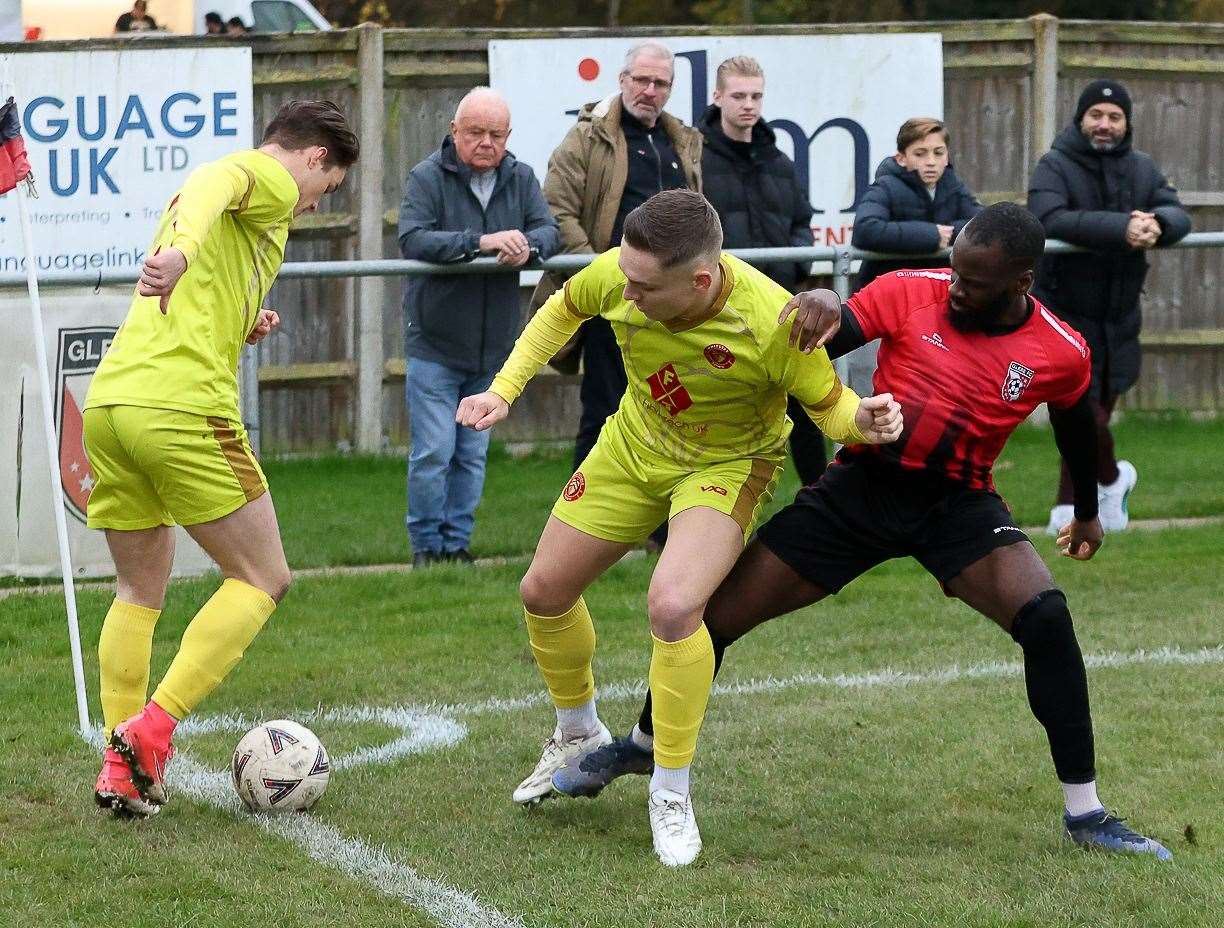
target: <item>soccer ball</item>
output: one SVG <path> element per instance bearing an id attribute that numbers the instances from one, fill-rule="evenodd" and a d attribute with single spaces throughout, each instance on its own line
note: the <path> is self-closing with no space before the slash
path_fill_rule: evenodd
<path id="1" fill-rule="evenodd" d="M 253 728 L 239 742 L 233 755 L 231 770 L 234 787 L 247 808 L 255 812 L 305 811 L 314 806 L 327 789 L 330 773 L 330 762 L 327 752 L 317 737 L 305 726 L 289 720 L 273 720 Z"/>

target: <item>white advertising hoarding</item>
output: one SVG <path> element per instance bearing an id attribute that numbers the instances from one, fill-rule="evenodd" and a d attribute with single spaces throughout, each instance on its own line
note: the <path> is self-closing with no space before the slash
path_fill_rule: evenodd
<path id="1" fill-rule="evenodd" d="M 893 153 L 899 124 L 913 116 L 943 117 L 942 43 L 939 34 L 889 35 L 850 34 L 834 36 L 765 36 L 669 37 L 664 42 L 676 54 L 676 73 L 667 111 L 692 126 L 711 101 L 717 65 L 733 55 L 751 55 L 761 63 L 766 75 L 764 114 L 777 135 L 779 147 L 794 159 L 800 180 L 810 189 L 817 244 L 848 244 L 854 209 L 881 159 Z M 508 99 L 512 115 L 511 150 L 543 179 L 550 154 L 571 126 L 579 107 L 618 92 L 618 78 L 627 50 L 639 39 L 578 39 L 493 41 L 488 44 L 491 85 Z"/>
<path id="2" fill-rule="evenodd" d="M 252 144 L 253 119 L 250 48 L 246 47 L 0 54 L 0 73 L 12 78 L 39 198 L 28 200 L 38 269 L 88 272 L 139 268 L 163 208 L 195 166 Z M 59 563 L 41 407 L 27 294 L 13 289 L 0 297 L 0 319 L 8 336 L 0 341 L 0 575 L 49 576 L 58 574 Z M 80 412 L 91 376 L 129 308 L 131 287 L 43 292 L 44 342 L 50 368 L 52 403 L 72 558 L 77 577 L 114 574 L 102 533 L 85 528 L 85 517 L 93 476 L 83 449 Z M 15 194 L 0 197 L 0 271 L 20 274 L 26 267 Z M 212 565 L 206 555 L 179 529 L 175 573 L 198 573 Z"/>
<path id="3" fill-rule="evenodd" d="M 29 204 L 40 270 L 89 272 L 138 268 L 163 207 L 195 166 L 252 144 L 253 115 L 250 47 L 30 53 L 0 55 L 0 73 L 11 75 L 20 107 L 22 127 L 39 195 Z M 15 197 L 0 198 L 0 272 L 25 271 Z"/>

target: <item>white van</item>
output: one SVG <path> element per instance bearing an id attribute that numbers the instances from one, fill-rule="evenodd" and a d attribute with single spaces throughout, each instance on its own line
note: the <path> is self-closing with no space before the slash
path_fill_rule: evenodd
<path id="1" fill-rule="evenodd" d="M 147 0 L 148 13 L 167 34 L 201 34 L 205 32 L 204 19 L 206 13 L 217 12 L 224 22 L 237 15 L 249 27 L 260 33 L 315 31 L 331 29 L 330 23 L 306 0 Z M 106 37 L 113 35 L 116 18 L 132 8 L 132 0 L 20 0 L 25 38 L 46 40 Z"/>

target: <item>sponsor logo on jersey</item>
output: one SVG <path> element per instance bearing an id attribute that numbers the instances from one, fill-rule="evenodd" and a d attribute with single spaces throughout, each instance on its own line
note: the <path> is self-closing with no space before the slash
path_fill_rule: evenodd
<path id="1" fill-rule="evenodd" d="M 724 370 L 730 368 L 735 362 L 735 356 L 727 347 L 721 344 L 714 343 L 706 346 L 703 353 L 707 361 L 715 368 Z"/>
<path id="2" fill-rule="evenodd" d="M 693 401 L 681 382 L 673 364 L 669 363 L 647 378 L 653 399 L 666 409 L 670 415 L 675 416 L 693 405 Z"/>
<path id="3" fill-rule="evenodd" d="M 723 487 L 715 485 L 704 485 L 699 488 L 703 492 L 714 493 L 724 497 L 728 495 L 728 490 Z"/>
<path id="4" fill-rule="evenodd" d="M 944 351 L 950 351 L 941 336 L 938 332 L 934 332 L 930 335 L 922 334 L 922 340 Z"/>
<path id="5" fill-rule="evenodd" d="M 586 490 L 586 483 L 584 475 L 579 471 L 574 473 L 568 482 L 563 492 L 563 499 L 567 501 L 572 502 L 580 498 Z"/>
<path id="6" fill-rule="evenodd" d="M 1034 371 L 1016 361 L 1012 361 L 1009 366 L 1007 374 L 1003 382 L 1001 393 L 1003 399 L 1008 402 L 1014 402 L 1018 400 L 1033 379 Z"/>
<path id="7" fill-rule="evenodd" d="M 65 507 L 72 516 L 82 522 L 86 520 L 87 503 L 96 481 L 84 448 L 82 406 L 91 379 L 116 332 L 114 325 L 60 329 L 55 375 L 56 382 L 55 417 L 59 441 L 60 468 Z"/>

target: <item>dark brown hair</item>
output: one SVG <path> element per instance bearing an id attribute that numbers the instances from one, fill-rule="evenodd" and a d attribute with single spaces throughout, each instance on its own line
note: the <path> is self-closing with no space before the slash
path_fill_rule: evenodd
<path id="1" fill-rule="evenodd" d="M 686 188 L 659 192 L 629 213 L 623 225 L 623 240 L 633 247 L 647 252 L 659 260 L 661 266 L 666 269 L 704 257 L 716 260 L 723 243 L 722 227 L 716 211 L 701 194 Z"/>
<path id="2" fill-rule="evenodd" d="M 905 121 L 900 127 L 897 137 L 897 151 L 902 154 L 911 145 L 924 139 L 933 132 L 942 134 L 945 145 L 950 144 L 949 133 L 943 121 L 932 117 L 915 117 Z"/>
<path id="3" fill-rule="evenodd" d="M 261 144 L 275 143 L 287 150 L 295 151 L 314 146 L 319 146 L 328 148 L 327 165 L 348 168 L 359 159 L 360 147 L 358 138 L 350 128 L 344 115 L 336 104 L 326 100 L 295 100 L 283 104 L 266 128 Z"/>

